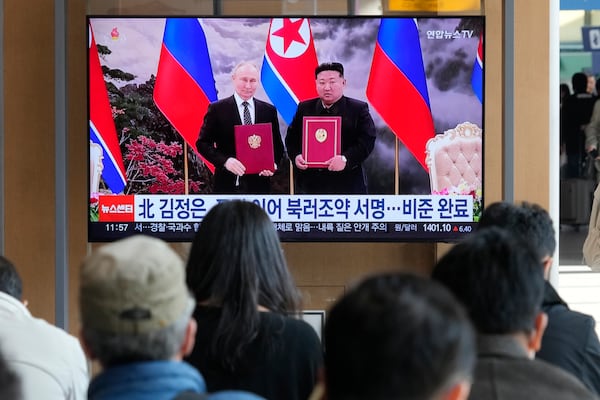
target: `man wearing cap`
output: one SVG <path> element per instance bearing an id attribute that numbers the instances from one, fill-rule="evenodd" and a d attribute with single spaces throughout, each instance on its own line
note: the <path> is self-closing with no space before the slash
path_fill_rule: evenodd
<path id="1" fill-rule="evenodd" d="M 366 194 L 368 189 L 362 164 L 373 150 L 376 137 L 375 125 L 369 111 L 368 104 L 364 102 L 343 95 L 346 84 L 343 64 L 336 62 L 320 64 L 315 70 L 316 87 L 319 97 L 299 103 L 295 116 L 288 128 L 285 141 L 289 158 L 294 162 L 294 189 L 296 194 Z M 311 168 L 302 155 L 303 127 L 303 120 L 304 116 L 341 116 L 341 154 L 335 155 L 326 162 L 327 166 L 322 168 Z"/>
<path id="2" fill-rule="evenodd" d="M 85 259 L 81 270 L 80 307 L 82 326 L 81 334 L 85 349 L 90 357 L 99 361 L 104 370 L 90 382 L 87 399 L 170 400 L 182 393 L 205 393 L 205 383 L 198 371 L 181 359 L 193 349 L 197 322 L 191 317 L 195 304 L 187 289 L 183 262 L 177 253 L 162 240 L 140 235 L 136 235 L 101 247 Z M 232 393 L 227 395 L 227 399 L 258 399 L 250 394 Z M 207 399 L 224 398 L 219 395 L 211 396 Z"/>

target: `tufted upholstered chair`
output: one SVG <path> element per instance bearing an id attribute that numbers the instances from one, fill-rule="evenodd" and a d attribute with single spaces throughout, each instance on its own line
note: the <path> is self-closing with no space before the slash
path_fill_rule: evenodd
<path id="1" fill-rule="evenodd" d="M 429 169 L 431 192 L 440 192 L 446 189 L 450 190 L 465 184 L 470 187 L 481 189 L 483 176 L 482 169 L 482 130 L 476 124 L 465 122 L 430 139 L 426 145 L 426 163 Z"/>

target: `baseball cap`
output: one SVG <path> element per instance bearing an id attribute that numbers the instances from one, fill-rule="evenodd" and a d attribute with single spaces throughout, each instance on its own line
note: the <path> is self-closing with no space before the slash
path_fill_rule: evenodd
<path id="1" fill-rule="evenodd" d="M 84 259 L 80 276 L 80 309 L 83 326 L 102 332 L 122 334 L 135 334 L 152 332 L 171 325 L 184 313 L 189 304 L 190 296 L 185 281 L 185 270 L 183 260 L 167 243 L 159 239 L 141 235 L 136 235 L 101 246 Z"/>

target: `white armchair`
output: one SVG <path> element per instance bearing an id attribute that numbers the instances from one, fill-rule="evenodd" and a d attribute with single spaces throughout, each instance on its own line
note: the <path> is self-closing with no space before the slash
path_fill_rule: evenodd
<path id="1" fill-rule="evenodd" d="M 473 189 L 481 189 L 483 176 L 482 169 L 482 130 L 475 123 L 465 122 L 430 139 L 426 145 L 426 163 L 429 169 L 431 193 L 438 193 L 446 189 L 450 191 L 454 188 L 465 185 Z"/>

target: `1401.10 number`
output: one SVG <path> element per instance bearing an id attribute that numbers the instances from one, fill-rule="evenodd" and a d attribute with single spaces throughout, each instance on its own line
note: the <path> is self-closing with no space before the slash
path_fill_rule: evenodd
<path id="1" fill-rule="evenodd" d="M 427 223 L 423 225 L 424 231 L 429 232 L 450 232 L 452 229 L 452 225 L 448 223 Z"/>

